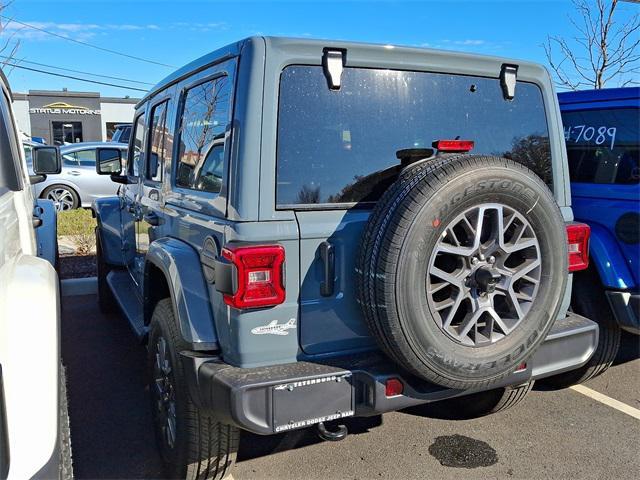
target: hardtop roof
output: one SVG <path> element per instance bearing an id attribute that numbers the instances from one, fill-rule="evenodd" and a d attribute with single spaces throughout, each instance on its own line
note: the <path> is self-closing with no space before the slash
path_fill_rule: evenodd
<path id="1" fill-rule="evenodd" d="M 464 52 L 418 47 L 389 45 L 374 43 L 289 37 L 254 36 L 248 37 L 215 50 L 196 59 L 181 67 L 156 84 L 140 101 L 136 106 L 137 108 L 166 87 L 183 79 L 215 62 L 239 55 L 246 43 L 263 41 L 267 49 L 289 46 L 295 43 L 299 47 L 309 49 L 336 48 L 348 50 L 356 48 L 360 50 L 364 49 L 374 51 L 380 51 L 384 49 L 386 55 L 402 56 L 404 54 L 425 54 L 432 53 L 440 55 L 444 53 L 461 61 L 480 58 L 499 64 L 506 63 L 545 69 L 541 65 L 534 62 Z"/>
<path id="2" fill-rule="evenodd" d="M 584 103 L 617 100 L 621 100 L 640 99 L 640 87 L 625 87 L 621 88 L 612 88 L 564 92 L 558 93 L 559 103 L 563 105 L 578 103 Z"/>

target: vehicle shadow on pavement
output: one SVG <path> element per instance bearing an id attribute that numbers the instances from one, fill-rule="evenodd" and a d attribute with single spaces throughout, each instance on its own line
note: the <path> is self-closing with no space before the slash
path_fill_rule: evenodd
<path id="1" fill-rule="evenodd" d="M 622 333 L 620 347 L 618 354 L 613 364 L 614 366 L 630 362 L 639 358 L 640 358 L 640 336 L 632 334 L 623 330 Z"/>
<path id="2" fill-rule="evenodd" d="M 156 450 L 146 386 L 146 349 L 135 340 L 125 319 L 118 313 L 106 315 L 99 312 L 95 295 L 63 297 L 62 352 L 67 371 L 72 444 L 75 476 L 79 479 L 132 478 L 163 478 L 162 460 Z M 314 445 L 322 442 L 313 428 L 270 436 L 259 436 L 242 431 L 237 461 L 240 462 L 280 452 Z M 382 424 L 382 416 L 368 418 L 342 419 L 351 434 L 363 433 Z"/>
<path id="3" fill-rule="evenodd" d="M 240 445 L 236 462 L 240 462 L 289 450 L 293 450 L 318 444 L 325 441 L 318 437 L 314 427 L 305 429 L 293 431 L 288 433 L 265 436 L 256 435 L 245 431 L 241 432 Z M 349 418 L 341 419 L 339 422 L 347 427 L 349 435 L 367 433 L 371 429 L 378 427 L 382 425 L 382 415 L 375 415 L 377 416 L 362 418 Z M 335 430 L 336 422 L 327 422 L 326 424 L 328 429 Z"/>
<path id="4" fill-rule="evenodd" d="M 640 336 L 632 334 L 626 331 L 622 331 L 619 350 L 615 360 L 610 367 L 614 367 L 626 364 L 640 358 Z M 552 391 L 561 390 L 567 387 L 557 387 L 551 382 L 546 381 L 543 379 L 537 381 L 534 387 L 534 390 L 539 391 Z M 601 375 L 607 375 L 606 371 Z M 599 378 L 599 376 L 594 378 Z"/>
<path id="5" fill-rule="evenodd" d="M 144 348 L 137 343 L 126 322 L 119 314 L 104 315 L 99 312 L 95 295 L 62 298 L 62 353 L 67 373 L 74 469 L 76 478 L 159 478 L 163 475 L 161 459 L 156 451 L 148 398 L 145 388 L 146 353 Z"/>
<path id="6" fill-rule="evenodd" d="M 134 338 L 125 319 L 119 314 L 104 315 L 99 312 L 95 295 L 62 298 L 62 352 L 67 371 L 71 430 L 75 473 L 77 478 L 163 478 L 162 463 L 156 449 L 146 387 L 146 351 Z M 270 436 L 261 436 L 243 432 L 240 439 L 239 462 L 315 445 L 323 441 L 316 434 L 314 428 Z M 455 413 L 448 410 L 445 402 L 436 402 L 402 410 L 406 414 L 439 419 L 456 419 Z M 640 358 L 639 337 L 624 333 L 620 351 L 614 366 Z M 353 418 L 340 420 L 347 426 L 350 434 L 361 434 L 382 425 L 382 415 L 369 418 Z"/>

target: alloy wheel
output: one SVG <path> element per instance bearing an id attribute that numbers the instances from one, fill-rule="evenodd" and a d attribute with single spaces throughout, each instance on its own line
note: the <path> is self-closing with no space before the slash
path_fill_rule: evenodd
<path id="1" fill-rule="evenodd" d="M 163 336 L 159 336 L 156 342 L 155 349 L 155 360 L 153 368 L 153 375 L 154 383 L 153 388 L 154 402 L 156 409 L 156 425 L 161 434 L 161 437 L 167 448 L 172 449 L 175 447 L 176 439 L 176 407 L 175 390 L 172 379 L 173 378 L 172 367 L 167 343 Z"/>
<path id="2" fill-rule="evenodd" d="M 72 193 L 68 189 L 61 187 L 56 187 L 48 192 L 46 198 L 53 201 L 55 207 L 57 211 L 61 211 L 70 210 L 74 208 L 74 198 Z"/>
<path id="3" fill-rule="evenodd" d="M 533 229 L 525 217 L 514 209 L 500 203 L 487 203 L 467 209 L 447 225 L 432 253 L 426 277 L 426 288 L 428 305 L 440 329 L 455 341 L 463 345 L 477 347 L 493 344 L 509 335 L 522 321 L 535 301 L 541 277 L 541 259 L 539 242 Z"/>

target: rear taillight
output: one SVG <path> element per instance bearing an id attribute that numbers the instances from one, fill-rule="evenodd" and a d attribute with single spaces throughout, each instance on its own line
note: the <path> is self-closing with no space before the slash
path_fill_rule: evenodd
<path id="1" fill-rule="evenodd" d="M 462 153 L 471 151 L 474 147 L 474 142 L 469 140 L 440 140 L 433 142 L 432 146 L 440 152 L 457 153 Z"/>
<path id="2" fill-rule="evenodd" d="M 226 304 L 239 309 L 254 308 L 272 306 L 283 303 L 285 299 L 285 292 L 283 274 L 283 266 L 285 259 L 285 252 L 283 247 L 278 245 L 262 246 L 237 246 L 227 245 L 222 250 L 222 256 L 234 265 L 236 277 L 233 281 L 235 288 L 233 293 L 224 293 L 223 297 Z"/>
<path id="3" fill-rule="evenodd" d="M 589 248 L 590 228 L 588 225 L 581 223 L 573 222 L 567 224 L 566 228 L 567 232 L 568 248 L 568 268 L 570 272 L 580 271 L 588 268 L 589 262 Z"/>

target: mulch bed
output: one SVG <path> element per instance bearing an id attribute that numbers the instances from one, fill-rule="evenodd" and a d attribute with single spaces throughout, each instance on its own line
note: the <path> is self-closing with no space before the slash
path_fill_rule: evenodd
<path id="1" fill-rule="evenodd" d="M 97 272 L 96 267 L 96 256 L 94 255 L 79 256 L 75 255 L 69 256 L 61 255 L 59 259 L 59 279 L 79 278 L 83 278 L 96 276 Z"/>

